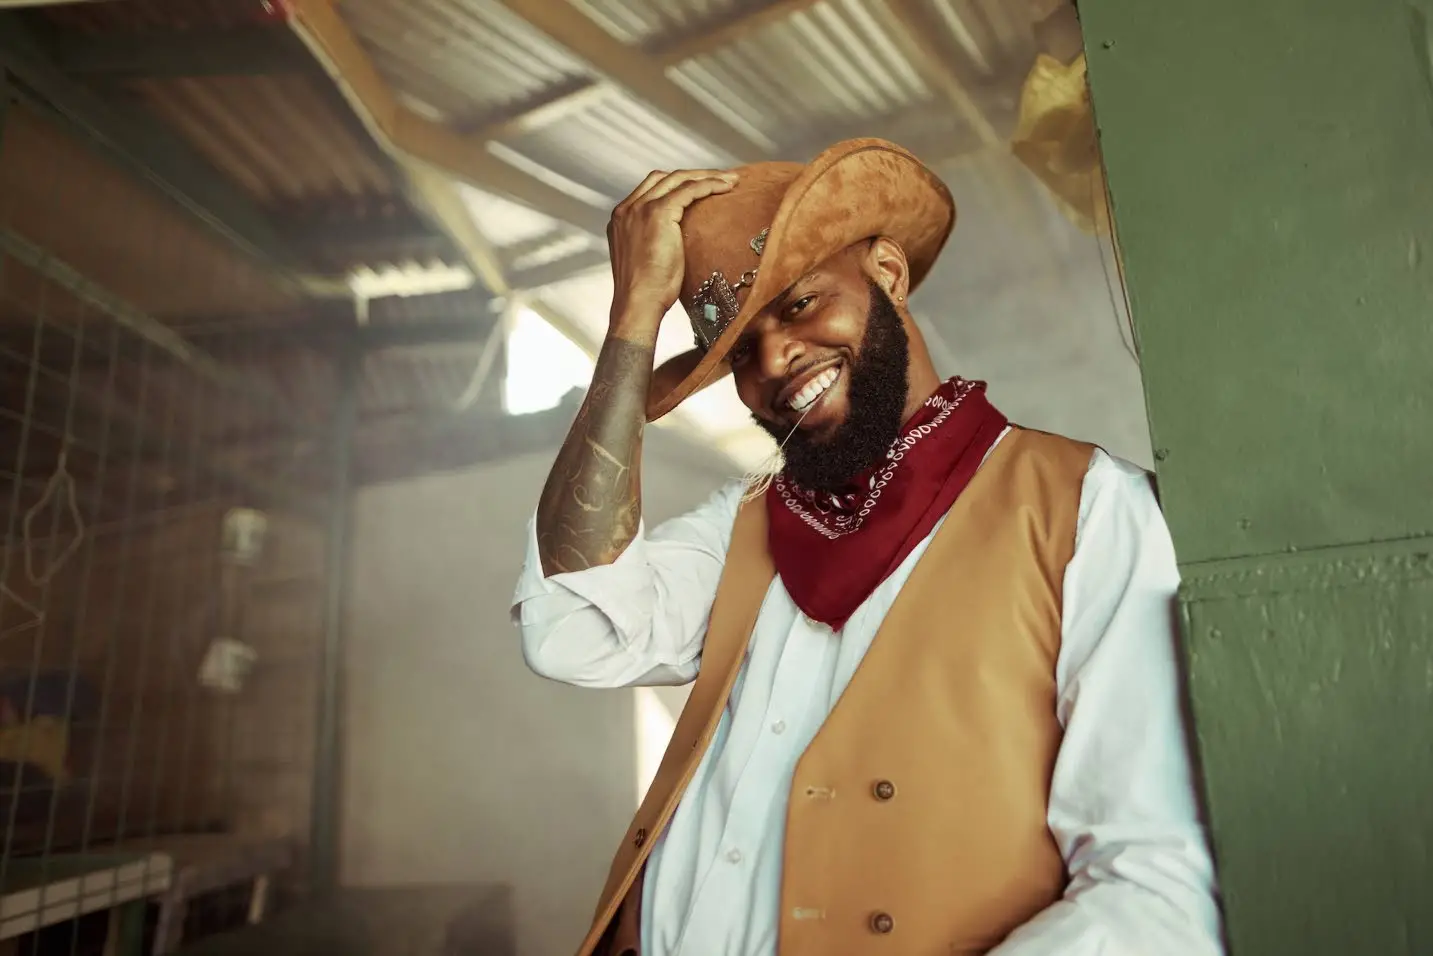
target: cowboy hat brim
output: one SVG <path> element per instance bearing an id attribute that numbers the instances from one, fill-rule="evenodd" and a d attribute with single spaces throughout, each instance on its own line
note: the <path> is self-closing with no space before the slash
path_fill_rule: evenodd
<path id="1" fill-rule="evenodd" d="M 808 164 L 785 192 L 769 229 L 756 277 L 738 313 L 707 350 L 693 349 L 665 362 L 654 371 L 647 406 L 647 421 L 660 419 L 693 393 L 717 381 L 730 371 L 725 358 L 751 320 L 769 303 L 823 261 L 856 242 L 878 236 L 890 238 L 901 246 L 908 260 L 912 291 L 926 277 L 954 227 L 956 206 L 945 184 L 912 154 L 897 145 L 878 139 L 857 139 L 835 144 Z"/>

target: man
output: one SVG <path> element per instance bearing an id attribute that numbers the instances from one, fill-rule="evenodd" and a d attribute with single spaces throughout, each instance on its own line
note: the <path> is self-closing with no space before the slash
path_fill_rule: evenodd
<path id="1" fill-rule="evenodd" d="M 514 608 L 528 662 L 541 675 L 587 687 L 695 683 L 660 770 L 616 857 L 592 927 L 579 952 L 709 956 L 938 956 L 1203 956 L 1220 952 L 1212 866 L 1197 816 L 1177 685 L 1171 603 L 1178 580 L 1171 544 L 1145 474 L 1085 444 L 1011 427 L 974 382 L 939 379 L 904 302 L 935 261 L 955 221 L 947 187 L 905 150 L 874 139 L 835 145 L 811 163 L 651 174 L 614 212 L 609 231 L 615 287 L 610 326 L 588 394 L 542 492 Z M 755 420 L 783 445 L 785 464 L 769 485 L 735 483 L 692 512 L 650 531 L 641 524 L 640 455 L 643 426 L 728 369 Z M 687 309 L 700 347 L 652 372 L 658 323 L 678 298 Z"/>

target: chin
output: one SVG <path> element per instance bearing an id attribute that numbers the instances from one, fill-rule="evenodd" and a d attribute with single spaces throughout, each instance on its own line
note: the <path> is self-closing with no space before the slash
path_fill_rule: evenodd
<path id="1" fill-rule="evenodd" d="M 802 434 L 807 444 L 819 446 L 824 446 L 832 443 L 838 438 L 844 419 L 842 420 L 824 423 L 809 429 L 802 429 Z"/>

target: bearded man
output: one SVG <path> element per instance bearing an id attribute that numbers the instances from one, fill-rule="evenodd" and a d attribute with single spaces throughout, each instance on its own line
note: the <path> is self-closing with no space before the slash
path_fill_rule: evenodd
<path id="1" fill-rule="evenodd" d="M 651 174 L 614 212 L 609 230 L 615 288 L 609 329 L 585 400 L 540 497 L 514 608 L 529 666 L 543 676 L 586 687 L 695 683 L 659 772 L 617 853 L 581 954 L 780 956 L 1211 956 L 1221 949 L 1211 860 L 1198 814 L 1181 711 L 1172 602 L 1178 581 L 1174 553 L 1147 474 L 1086 444 L 1009 425 L 975 381 L 939 378 L 904 302 L 934 263 L 956 219 L 947 187 L 907 151 L 880 140 L 855 140 L 834 146 L 812 162 Z M 734 483 L 692 512 L 648 531 L 641 520 L 640 453 L 644 425 L 727 371 L 754 419 L 784 447 L 784 467 L 769 483 Z M 699 348 L 652 370 L 659 321 L 679 298 L 690 317 Z"/>

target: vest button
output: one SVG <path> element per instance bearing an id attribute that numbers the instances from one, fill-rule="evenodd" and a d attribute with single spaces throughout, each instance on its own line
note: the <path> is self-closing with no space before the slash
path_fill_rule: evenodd
<path id="1" fill-rule="evenodd" d="M 633 844 L 635 847 L 640 848 L 645 844 L 647 837 L 647 830 L 644 828 L 639 828 L 634 835 Z"/>
<path id="2" fill-rule="evenodd" d="M 893 782 L 886 780 L 880 780 L 875 783 L 872 788 L 873 795 L 877 800 L 886 801 L 893 799 L 896 794 L 896 788 Z"/>
<path id="3" fill-rule="evenodd" d="M 890 934 L 894 928 L 894 919 L 890 914 L 883 912 L 875 912 L 870 918 L 869 925 L 872 932 L 878 934 L 883 935 Z"/>

